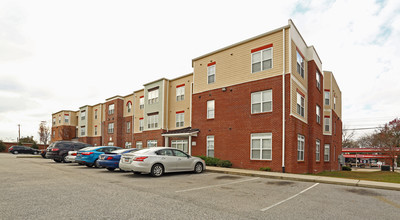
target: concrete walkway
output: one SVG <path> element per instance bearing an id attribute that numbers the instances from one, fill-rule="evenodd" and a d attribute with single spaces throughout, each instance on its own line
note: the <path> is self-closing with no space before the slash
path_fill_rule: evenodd
<path id="1" fill-rule="evenodd" d="M 312 182 L 322 183 L 343 185 L 350 186 L 354 186 L 371 188 L 391 190 L 395 190 L 400 191 L 400 184 L 392 183 L 381 182 L 361 180 L 341 178 L 331 177 L 316 176 L 312 175 L 296 174 L 285 173 L 271 172 L 252 170 L 241 169 L 233 168 L 225 168 L 219 167 L 207 166 L 207 171 L 221 173 L 249 176 L 268 178 L 278 179 L 299 181 Z"/>

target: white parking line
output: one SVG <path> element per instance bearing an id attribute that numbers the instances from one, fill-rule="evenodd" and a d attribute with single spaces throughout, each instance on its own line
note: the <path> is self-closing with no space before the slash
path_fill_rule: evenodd
<path id="1" fill-rule="evenodd" d="M 182 192 L 186 192 L 191 191 L 204 189 L 216 187 L 228 185 L 244 182 L 255 180 L 260 178 L 258 177 L 256 178 L 247 179 L 239 181 L 238 181 L 222 184 L 208 186 L 195 188 L 183 190 L 176 191 L 176 193 Z"/>
<path id="2" fill-rule="evenodd" d="M 310 187 L 309 187 L 306 189 L 298 193 L 293 196 L 290 197 L 275 204 L 265 208 L 264 208 L 259 211 L 266 211 L 274 207 L 283 203 L 292 199 L 305 192 L 318 185 L 320 183 L 317 183 L 315 184 Z"/>

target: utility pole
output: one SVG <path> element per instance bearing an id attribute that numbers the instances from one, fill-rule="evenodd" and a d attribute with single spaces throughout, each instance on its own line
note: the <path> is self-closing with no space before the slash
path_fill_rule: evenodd
<path id="1" fill-rule="evenodd" d="M 20 124 L 18 124 L 18 143 L 20 140 Z"/>

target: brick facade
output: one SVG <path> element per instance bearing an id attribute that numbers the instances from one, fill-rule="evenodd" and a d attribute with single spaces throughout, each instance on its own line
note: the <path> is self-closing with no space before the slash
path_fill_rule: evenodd
<path id="1" fill-rule="evenodd" d="M 55 141 L 66 140 L 71 140 L 77 137 L 76 132 L 76 126 L 72 126 L 62 125 L 63 126 L 52 127 L 51 135 L 51 139 L 53 143 Z"/>
<path id="2" fill-rule="evenodd" d="M 103 135 L 103 145 L 107 145 L 111 142 L 113 142 L 115 146 L 122 147 L 126 146 L 122 139 L 123 133 L 124 122 L 123 113 L 124 103 L 122 99 L 115 99 L 105 103 L 105 120 L 102 133 Z M 110 105 L 114 105 L 114 112 L 110 115 L 109 108 Z M 110 124 L 113 124 L 114 129 L 111 131 L 108 130 Z"/>

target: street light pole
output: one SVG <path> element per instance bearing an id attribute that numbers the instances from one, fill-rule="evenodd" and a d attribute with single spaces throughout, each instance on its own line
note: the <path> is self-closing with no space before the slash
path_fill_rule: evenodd
<path id="1" fill-rule="evenodd" d="M 20 140 L 20 124 L 18 124 L 18 143 Z"/>

